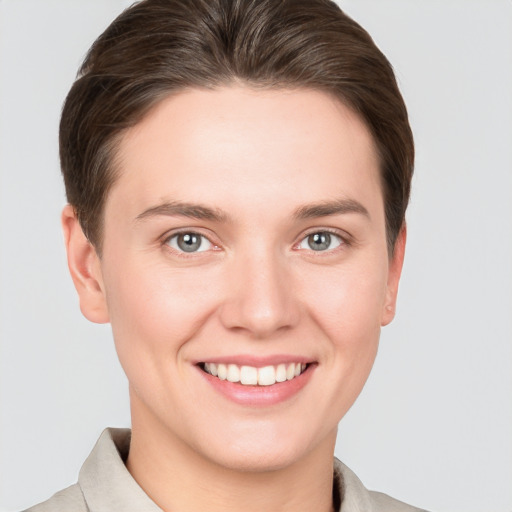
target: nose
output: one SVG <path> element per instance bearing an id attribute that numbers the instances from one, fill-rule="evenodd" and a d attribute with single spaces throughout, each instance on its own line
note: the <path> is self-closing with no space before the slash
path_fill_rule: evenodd
<path id="1" fill-rule="evenodd" d="M 300 317 L 300 305 L 294 287 L 290 268 L 286 261 L 286 257 L 272 254 L 268 251 L 259 251 L 259 254 L 247 254 L 234 260 L 228 271 L 229 275 L 227 279 L 227 292 L 220 309 L 220 318 L 223 326 L 231 330 L 244 331 L 254 338 L 267 338 L 278 332 L 289 330 L 298 324 Z"/>

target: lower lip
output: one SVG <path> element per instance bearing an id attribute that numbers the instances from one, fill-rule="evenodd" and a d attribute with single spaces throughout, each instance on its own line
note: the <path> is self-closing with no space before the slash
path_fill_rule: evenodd
<path id="1" fill-rule="evenodd" d="M 236 403 L 249 406 L 268 406 L 278 404 L 289 399 L 298 393 L 309 381 L 316 365 L 310 364 L 302 374 L 290 380 L 268 386 L 263 386 L 243 385 L 239 383 L 233 383 L 226 380 L 222 380 L 207 373 L 198 367 L 198 370 L 206 381 L 218 392 L 227 398 Z"/>

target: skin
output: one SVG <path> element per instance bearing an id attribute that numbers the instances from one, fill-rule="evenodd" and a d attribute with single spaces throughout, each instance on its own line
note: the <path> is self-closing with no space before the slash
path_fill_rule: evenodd
<path id="1" fill-rule="evenodd" d="M 103 253 L 100 258 L 84 236 L 70 205 L 62 213 L 70 271 L 79 294 L 82 313 L 93 322 L 111 322 L 118 355 L 130 383 L 133 437 L 127 467 L 142 488 L 163 510 L 262 510 L 327 511 L 332 509 L 332 459 L 338 423 L 352 405 L 368 377 L 376 354 L 381 327 L 392 321 L 404 253 L 405 228 L 400 234 L 392 257 L 387 252 L 383 198 L 379 178 L 379 165 L 371 135 L 357 115 L 332 97 L 313 90 L 259 90 L 233 85 L 212 91 L 188 90 L 165 99 L 123 138 L 118 155 L 120 174 L 105 204 Z M 216 391 L 202 376 L 196 362 L 233 356 L 274 356 L 284 354 L 312 361 L 310 378 L 301 390 L 288 399 L 272 405 L 253 407 L 236 403 Z M 175 234 L 178 229 L 205 235 L 200 252 L 180 253 Z M 219 214 L 214 218 L 196 218 L 178 214 L 165 204 L 196 203 Z M 326 250 L 314 251 L 307 242 L 310 234 L 331 231 L 331 244 Z M 296 215 L 308 206 L 341 202 L 353 206 L 334 212 L 309 210 L 309 216 Z"/>

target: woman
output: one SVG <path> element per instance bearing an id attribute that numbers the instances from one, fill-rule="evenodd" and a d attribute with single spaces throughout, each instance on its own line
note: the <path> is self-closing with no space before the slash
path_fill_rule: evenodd
<path id="1" fill-rule="evenodd" d="M 63 108 L 60 136 L 61 163 L 69 202 L 62 217 L 70 270 L 85 317 L 97 323 L 111 322 L 118 355 L 130 383 L 132 432 L 106 431 L 81 471 L 79 482 L 33 510 L 160 508 L 164 510 L 230 509 L 307 510 L 414 509 L 384 495 L 369 492 L 340 462 L 332 463 L 338 423 L 362 389 L 375 357 L 381 327 L 393 319 L 405 245 L 405 215 L 413 167 L 413 143 L 405 109 L 390 66 L 364 30 L 329 2 L 176 2 L 148 0 L 126 10 L 93 45 Z"/>

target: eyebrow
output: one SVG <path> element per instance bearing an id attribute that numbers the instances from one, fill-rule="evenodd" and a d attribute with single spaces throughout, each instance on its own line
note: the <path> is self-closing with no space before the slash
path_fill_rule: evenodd
<path id="1" fill-rule="evenodd" d="M 339 199 L 332 201 L 326 201 L 302 206 L 295 210 L 294 217 L 301 220 L 310 219 L 320 217 L 336 215 L 340 214 L 355 213 L 363 215 L 369 219 L 370 215 L 367 209 L 358 201 L 351 199 Z"/>
<path id="2" fill-rule="evenodd" d="M 229 220 L 229 216 L 220 209 L 214 208 L 199 204 L 177 201 L 165 202 L 161 204 L 147 209 L 138 215 L 135 220 L 138 221 L 157 216 L 181 216 L 201 220 L 208 220 L 221 223 Z M 300 220 L 351 213 L 355 213 L 363 215 L 370 218 L 368 210 L 360 203 L 352 199 L 340 199 L 332 201 L 326 201 L 304 205 L 296 209 L 293 214 L 293 218 Z"/>
<path id="3" fill-rule="evenodd" d="M 159 205 L 147 209 L 138 215 L 135 219 L 138 221 L 157 216 L 182 216 L 195 219 L 204 220 L 209 220 L 219 222 L 225 222 L 229 219 L 227 215 L 219 209 L 211 208 L 203 205 L 178 201 L 174 201 L 170 202 L 165 202 Z"/>

